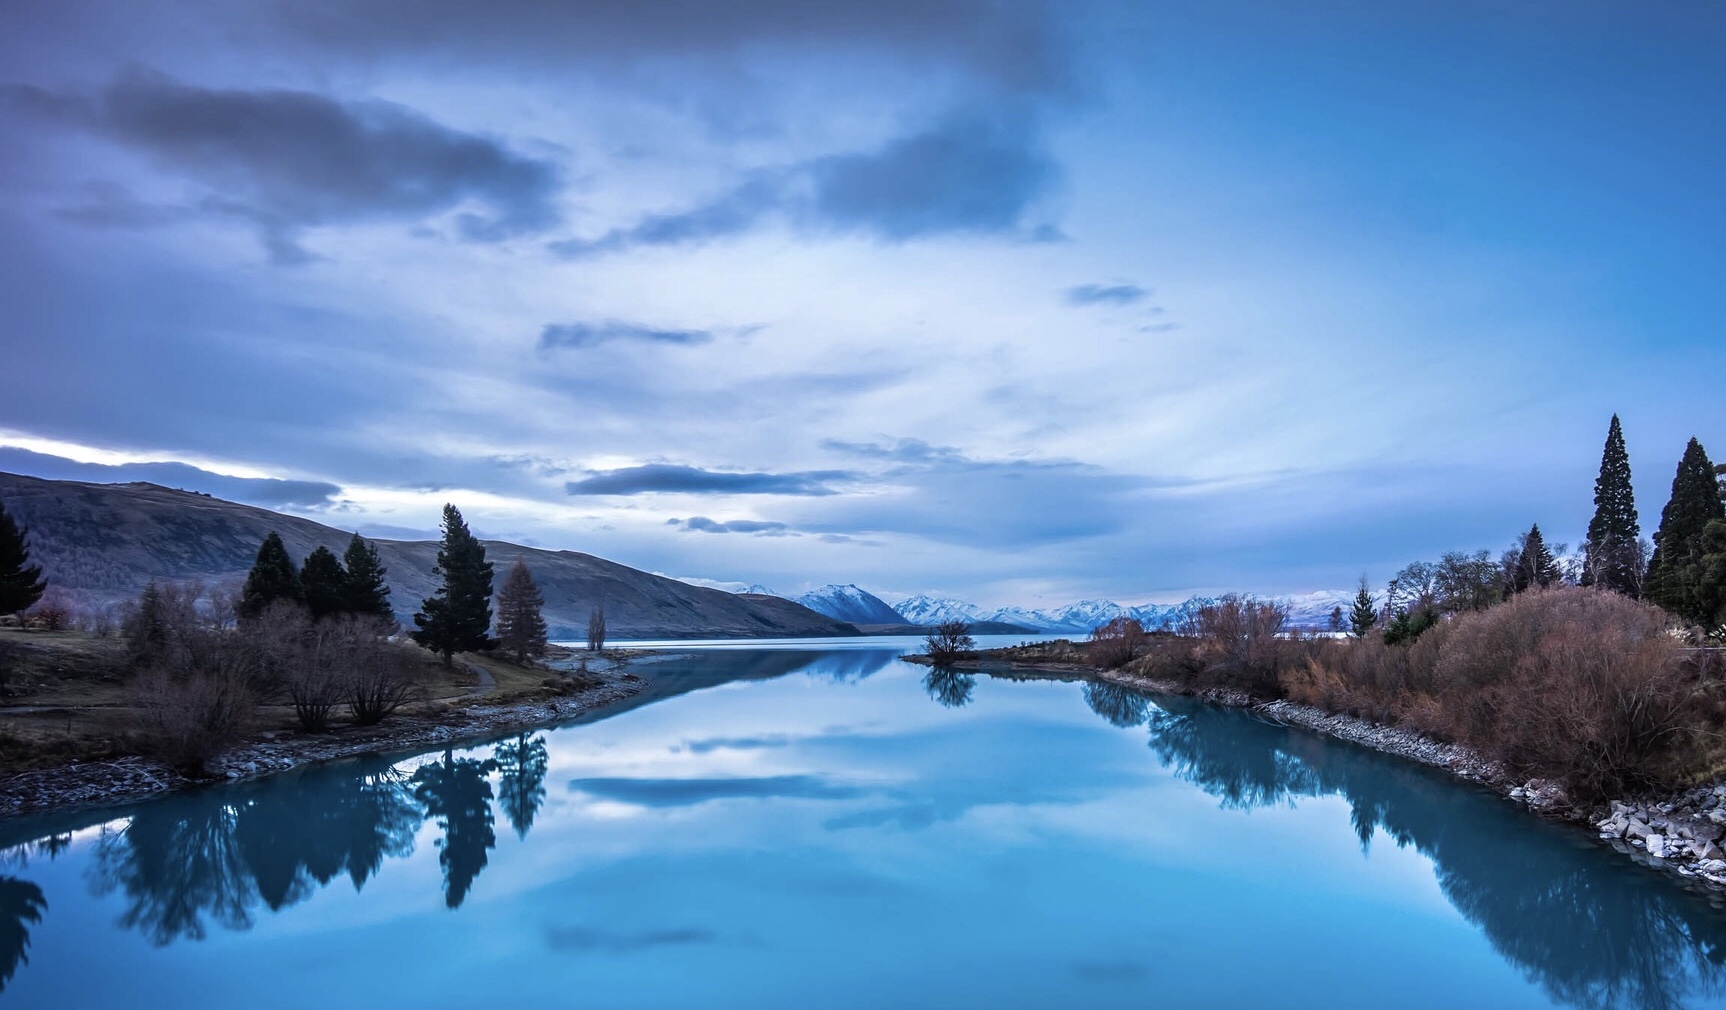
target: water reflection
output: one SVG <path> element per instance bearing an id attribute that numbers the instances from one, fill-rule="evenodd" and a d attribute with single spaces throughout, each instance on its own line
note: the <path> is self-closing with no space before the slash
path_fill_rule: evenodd
<path id="1" fill-rule="evenodd" d="M 1151 704 L 1148 697 L 1136 691 L 1109 682 L 1090 682 L 1085 685 L 1083 693 L 1087 706 L 1111 724 L 1119 728 L 1128 728 L 1146 723 L 1150 716 Z"/>
<path id="2" fill-rule="evenodd" d="M 4 989 L 19 967 L 28 963 L 28 951 L 31 925 L 41 922 L 47 906 L 45 897 L 40 887 L 34 883 L 9 876 L 0 876 L 0 992 Z"/>
<path id="3" fill-rule="evenodd" d="M 1150 721 L 1150 748 L 1167 767 L 1232 808 L 1294 802 L 1297 798 L 1338 795 L 1350 802 L 1355 830 L 1366 846 L 1378 830 L 1431 858 L 1446 898 L 1485 934 L 1497 951 L 1540 984 L 1554 1001 L 1575 1007 L 1674 1010 L 1694 996 L 1717 996 L 1726 990 L 1726 915 L 1646 871 L 1609 860 L 1569 830 L 1543 824 L 1483 791 L 1460 788 L 1437 772 L 1261 721 L 1247 714 L 1182 699 L 1159 699 Z"/>
<path id="4" fill-rule="evenodd" d="M 934 699 L 942 705 L 949 708 L 959 708 L 969 703 L 976 681 L 975 675 L 961 672 L 949 667 L 934 667 L 928 672 L 923 681 L 926 692 Z"/>
<path id="5" fill-rule="evenodd" d="M 446 905 L 453 909 L 460 906 L 478 874 L 487 865 L 489 852 L 496 844 L 493 812 L 491 807 L 492 789 L 486 777 L 498 767 L 497 761 L 454 757 L 452 751 L 446 750 L 441 761 L 423 765 L 415 773 L 415 796 L 444 833 L 438 844 Z"/>
<path id="6" fill-rule="evenodd" d="M 525 839 L 537 811 L 545 798 L 544 780 L 549 759 L 545 737 L 538 735 L 519 734 L 514 740 L 497 745 L 493 758 L 500 772 L 499 805 L 519 838 Z"/>

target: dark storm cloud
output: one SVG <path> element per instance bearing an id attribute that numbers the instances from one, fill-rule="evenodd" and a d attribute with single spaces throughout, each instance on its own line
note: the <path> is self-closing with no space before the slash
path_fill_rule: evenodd
<path id="1" fill-rule="evenodd" d="M 846 799 L 865 795 L 865 791 L 857 787 L 834 784 L 817 775 L 785 775 L 764 777 L 717 778 L 588 778 L 572 780 L 569 785 L 571 790 L 602 798 L 639 806 L 660 807 L 690 806 L 716 800 L 746 798 Z"/>
<path id="2" fill-rule="evenodd" d="M 596 323 L 549 324 L 542 329 L 538 344 L 541 350 L 560 348 L 582 348 L 615 341 L 692 345 L 710 342 L 714 337 L 712 331 L 661 329 L 612 320 Z"/>
<path id="3" fill-rule="evenodd" d="M 1083 307 L 1102 304 L 1120 306 L 1128 305 L 1140 301 L 1150 293 L 1146 289 L 1132 284 L 1103 285 L 1095 284 L 1086 284 L 1069 288 L 1066 293 L 1066 300 L 1070 305 Z"/>
<path id="4" fill-rule="evenodd" d="M 573 239 L 551 243 L 553 251 L 572 259 L 637 248 L 691 244 L 742 234 L 773 218 L 808 232 L 868 235 L 883 241 L 898 242 L 945 234 L 1001 235 L 1028 231 L 1024 217 L 1060 176 L 1057 166 L 1044 150 L 1028 113 L 967 110 L 922 131 L 900 137 L 872 152 L 824 157 L 786 169 L 761 171 L 733 190 L 708 203 L 683 212 L 654 216 L 591 240 Z"/>
<path id="5" fill-rule="evenodd" d="M 180 462 L 153 462 L 118 464 L 87 463 L 13 447 L 0 447 L 0 470 L 52 479 L 102 483 L 146 482 L 177 489 L 206 493 L 219 498 L 272 508 L 316 508 L 329 505 L 342 489 L 331 483 L 267 478 L 244 478 L 218 474 Z"/>
<path id="6" fill-rule="evenodd" d="M 686 519 L 669 519 L 666 524 L 679 526 L 685 531 L 716 533 L 740 533 L 771 536 L 784 535 L 789 531 L 788 525 L 784 522 L 744 520 L 717 521 L 700 515 Z"/>
<path id="7" fill-rule="evenodd" d="M 448 128 L 407 107 L 380 101 L 344 102 L 310 91 L 214 89 L 185 84 L 154 72 L 132 70 L 92 98 L 58 95 L 31 86 L 11 86 L 4 92 L 11 101 L 55 121 L 76 126 L 145 153 L 169 169 L 201 182 L 210 191 L 196 208 L 205 214 L 234 216 L 254 223 L 276 259 L 290 262 L 308 255 L 295 242 L 299 230 L 310 226 L 368 220 L 416 220 L 476 203 L 487 212 L 463 211 L 456 219 L 459 236 L 470 241 L 494 241 L 547 228 L 559 221 L 553 202 L 559 188 L 558 171 L 549 163 L 517 155 L 494 140 Z M 129 221 L 141 221 L 140 212 L 110 191 L 105 200 L 71 214 L 93 221 L 123 208 Z"/>
<path id="8" fill-rule="evenodd" d="M 807 496 L 821 496 L 837 494 L 828 483 L 850 480 L 854 475 L 847 471 L 834 470 L 779 473 L 710 471 L 694 467 L 670 464 L 650 464 L 641 466 L 596 472 L 581 480 L 568 482 L 565 489 L 571 494 L 629 495 L 657 493 L 734 494 L 765 494 Z"/>

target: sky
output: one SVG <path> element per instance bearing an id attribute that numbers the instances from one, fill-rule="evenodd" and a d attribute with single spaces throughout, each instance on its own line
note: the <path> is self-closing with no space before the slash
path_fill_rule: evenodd
<path id="1" fill-rule="evenodd" d="M 1164 2 L 549 0 L 0 1 L 0 298 L 6 308 L 0 383 L 0 470 L 64 479 L 153 481 L 280 509 L 372 536 L 430 538 L 446 500 L 483 536 L 582 552 L 705 584 L 799 590 L 851 582 L 891 599 L 923 592 L 992 605 L 1047 606 L 1095 596 L 1136 604 L 1232 590 L 1276 595 L 1346 587 L 1451 549 L 1502 549 L 1531 524 L 1573 546 L 1585 531 L 1608 418 L 1622 416 L 1645 530 L 1651 533 L 1688 437 L 1726 456 L 1726 289 L 1722 274 L 1726 9 L 1710 2 Z"/>

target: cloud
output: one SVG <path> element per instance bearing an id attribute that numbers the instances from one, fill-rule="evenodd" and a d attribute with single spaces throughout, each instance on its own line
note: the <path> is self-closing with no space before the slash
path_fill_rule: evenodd
<path id="1" fill-rule="evenodd" d="M 824 157 L 787 168 L 758 171 L 739 186 L 712 201 L 682 212 L 653 216 L 590 240 L 572 239 L 551 243 L 552 251 L 569 258 L 583 258 L 636 248 L 692 244 L 742 234 L 775 217 L 803 232 L 867 235 L 883 241 L 899 242 L 945 234 L 994 235 L 1020 233 L 1033 238 L 1023 219 L 1059 177 L 1058 167 L 1044 151 L 1028 112 L 970 110 L 956 113 L 925 130 L 894 139 L 876 151 Z"/>
<path id="2" fill-rule="evenodd" d="M 784 798 L 829 800 L 854 798 L 866 794 L 858 787 L 834 784 L 817 775 L 787 775 L 763 777 L 669 779 L 665 778 L 588 778 L 571 780 L 569 789 L 597 797 L 640 806 L 657 807 L 690 806 L 716 800 L 746 798 Z"/>
<path id="3" fill-rule="evenodd" d="M 716 737 L 685 741 L 682 746 L 691 753 L 703 754 L 722 749 L 746 750 L 785 747 L 791 743 L 792 738 L 785 734 L 768 734 L 748 737 Z"/>
<path id="4" fill-rule="evenodd" d="M 768 536 L 783 535 L 790 529 L 784 522 L 746 520 L 716 521 L 706 517 L 697 516 L 686 519 L 672 519 L 667 521 L 667 525 L 680 525 L 685 532 L 731 533 L 743 533 Z"/>
<path id="5" fill-rule="evenodd" d="M 820 444 L 822 448 L 865 458 L 915 463 L 940 461 L 953 462 L 963 462 L 966 458 L 957 448 L 933 445 L 921 439 L 901 438 L 895 441 L 886 443 L 869 443 L 851 442 L 833 439 L 823 439 Z"/>
<path id="6" fill-rule="evenodd" d="M 694 467 L 670 464 L 650 464 L 641 466 L 596 472 L 582 480 L 568 482 L 565 487 L 569 494 L 628 495 L 655 493 L 729 494 L 765 494 L 807 496 L 822 496 L 836 494 L 828 483 L 851 480 L 854 475 L 847 471 L 834 470 L 780 473 L 710 471 Z"/>
<path id="7" fill-rule="evenodd" d="M 583 348 L 614 341 L 691 345 L 707 343 L 713 339 L 713 332 L 704 330 L 659 329 L 612 320 L 598 323 L 547 324 L 542 330 L 538 345 L 541 350 L 560 348 Z"/>
<path id="8" fill-rule="evenodd" d="M 298 232 L 306 227 L 371 220 L 415 220 L 455 210 L 457 235 L 470 241 L 495 241 L 552 227 L 560 220 L 553 202 L 560 188 L 559 173 L 551 163 L 514 154 L 496 141 L 446 127 L 405 106 L 374 100 L 345 102 L 309 91 L 217 89 L 184 84 L 156 72 L 136 70 L 123 74 L 93 98 L 57 95 L 32 86 L 12 86 L 4 92 L 12 101 L 54 121 L 78 127 L 152 156 L 162 165 L 208 187 L 197 211 L 251 221 L 278 262 L 290 262 L 309 256 L 297 243 Z M 108 218 L 135 224 L 150 216 L 109 194 L 109 200 L 70 213 L 95 222 Z"/>
<path id="9" fill-rule="evenodd" d="M 660 929 L 631 933 L 585 927 L 552 927 L 545 928 L 545 943 L 551 950 L 563 952 L 601 951 L 608 953 L 622 953 L 660 947 L 717 943 L 719 935 L 711 930 L 694 927 Z"/>
<path id="10" fill-rule="evenodd" d="M 1149 294 L 1148 290 L 1133 284 L 1119 284 L 1111 285 L 1086 284 L 1069 288 L 1066 293 L 1066 300 L 1070 305 L 1083 307 L 1102 304 L 1106 305 L 1125 306 L 1142 300 Z"/>
<path id="11" fill-rule="evenodd" d="M 245 478 L 214 473 L 188 464 L 173 461 L 114 464 L 86 463 L 14 447 L 0 446 L 0 470 L 52 479 L 102 483 L 147 482 L 171 488 L 209 494 L 216 497 L 271 508 L 315 509 L 329 505 L 343 490 L 338 486 L 327 482 L 266 478 Z"/>

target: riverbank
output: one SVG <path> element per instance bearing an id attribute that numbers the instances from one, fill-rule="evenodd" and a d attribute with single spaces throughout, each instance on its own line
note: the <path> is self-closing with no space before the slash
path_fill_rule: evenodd
<path id="1" fill-rule="evenodd" d="M 47 812 L 64 813 L 129 803 L 172 791 L 260 778 L 290 770 L 369 754 L 407 752 L 445 746 L 463 746 L 495 737 L 568 720 L 639 694 L 644 684 L 623 659 L 602 669 L 588 668 L 585 687 L 572 680 L 568 687 L 545 696 L 492 699 L 479 694 L 453 700 L 433 701 L 399 712 L 381 724 L 368 727 L 345 726 L 322 733 L 267 731 L 208 762 L 205 777 L 188 777 L 160 760 L 135 755 L 19 772 L 0 780 L 0 819 Z M 548 678 L 566 675 L 548 670 Z"/>
<path id="2" fill-rule="evenodd" d="M 1266 701 L 1241 692 L 1215 688 L 1197 689 L 1177 682 L 1079 663 L 1026 662 L 988 655 L 947 663 L 954 670 L 1012 677 L 1069 676 L 1116 685 L 1144 693 L 1188 697 L 1221 706 L 1248 710 L 1270 722 L 1297 727 L 1442 770 L 1491 790 L 1541 816 L 1590 831 L 1611 848 L 1637 862 L 1706 888 L 1711 894 L 1726 894 L 1726 783 L 1709 783 L 1664 796 L 1615 799 L 1601 806 L 1577 805 L 1557 783 L 1541 780 L 1518 781 L 1500 765 L 1463 746 L 1436 740 L 1417 732 L 1282 699 Z M 905 655 L 904 661 L 933 667 L 926 655 Z"/>

